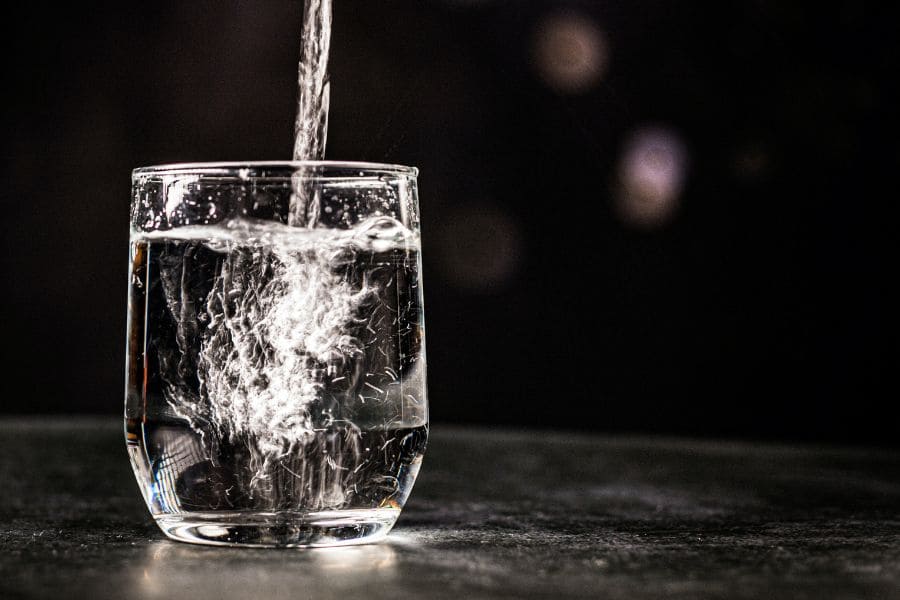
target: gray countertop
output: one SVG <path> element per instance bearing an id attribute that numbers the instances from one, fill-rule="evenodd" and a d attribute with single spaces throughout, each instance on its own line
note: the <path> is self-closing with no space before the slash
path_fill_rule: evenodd
<path id="1" fill-rule="evenodd" d="M 121 424 L 113 419 L 54 418 L 0 419 L 0 598 L 43 597 L 207 599 L 252 598 L 521 598 L 525 597 L 652 598 L 900 598 L 900 452 L 874 450 L 434 427 L 420 478 L 394 532 L 382 544 L 320 550 L 270 550 L 203 547 L 168 541 L 150 520 L 127 461 Z"/>

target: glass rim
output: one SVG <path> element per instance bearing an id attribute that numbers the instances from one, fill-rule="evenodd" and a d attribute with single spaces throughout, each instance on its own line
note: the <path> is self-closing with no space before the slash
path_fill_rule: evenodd
<path id="1" fill-rule="evenodd" d="M 293 161 L 236 161 L 174 163 L 146 166 L 133 169 L 132 178 L 152 176 L 183 175 L 230 175 L 241 177 L 239 172 L 244 169 L 281 169 L 293 171 L 304 169 L 320 169 L 326 171 L 361 171 L 360 177 L 382 174 L 417 177 L 419 168 L 404 165 L 357 161 L 309 160 Z M 280 175 L 267 173 L 263 175 L 253 174 L 245 176 L 249 178 L 262 179 L 285 177 L 290 174 Z"/>

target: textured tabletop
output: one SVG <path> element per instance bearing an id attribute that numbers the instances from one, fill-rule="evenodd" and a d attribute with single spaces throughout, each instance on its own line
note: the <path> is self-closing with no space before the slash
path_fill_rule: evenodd
<path id="1" fill-rule="evenodd" d="M 128 464 L 120 423 L 110 419 L 32 418 L 0 421 L 0 598 L 42 597 L 207 599 L 252 598 L 519 598 L 530 597 L 649 598 L 900 598 L 900 453 L 882 450 L 786 446 L 434 427 L 418 483 L 394 532 L 384 544 L 320 550 L 251 550 L 194 546 L 167 541 L 150 520 Z"/>

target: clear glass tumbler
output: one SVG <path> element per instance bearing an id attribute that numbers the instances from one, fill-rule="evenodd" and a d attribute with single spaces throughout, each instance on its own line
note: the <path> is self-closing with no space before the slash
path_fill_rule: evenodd
<path id="1" fill-rule="evenodd" d="M 125 418 L 127 446 L 136 478 L 152 515 L 166 535 L 177 540 L 221 545 L 320 546 L 369 542 L 385 536 L 396 521 L 418 473 L 426 443 L 428 424 L 416 169 L 392 165 L 326 162 L 174 164 L 134 170 L 130 246 Z"/>

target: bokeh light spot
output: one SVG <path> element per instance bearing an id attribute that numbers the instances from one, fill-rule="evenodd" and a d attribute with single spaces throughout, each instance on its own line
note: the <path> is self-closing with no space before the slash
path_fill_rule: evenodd
<path id="1" fill-rule="evenodd" d="M 631 134 L 624 145 L 619 164 L 614 206 L 618 215 L 626 224 L 640 228 L 652 229 L 667 224 L 676 213 L 687 170 L 688 157 L 686 147 L 680 136 L 667 128 L 641 128 Z"/>
<path id="2" fill-rule="evenodd" d="M 576 13 L 565 13 L 547 16 L 539 22 L 534 47 L 534 63 L 543 81 L 552 88 L 563 93 L 571 94 L 584 92 L 593 87 L 601 80 L 606 71 L 609 57 L 608 46 L 605 35 L 589 17 Z"/>

